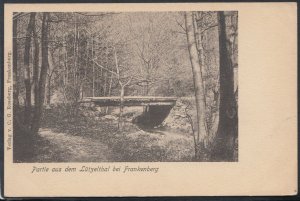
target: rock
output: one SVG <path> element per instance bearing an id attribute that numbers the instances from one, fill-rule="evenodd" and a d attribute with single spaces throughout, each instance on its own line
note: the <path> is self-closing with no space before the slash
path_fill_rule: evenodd
<path id="1" fill-rule="evenodd" d="M 82 114 L 80 115 L 87 117 L 91 117 L 96 115 L 93 114 L 95 113 L 89 110 L 83 110 L 79 112 Z"/>
<path id="2" fill-rule="evenodd" d="M 106 115 L 100 118 L 103 120 L 114 120 L 114 121 L 118 120 L 118 117 L 111 115 Z"/>
<path id="3" fill-rule="evenodd" d="M 100 107 L 95 107 L 96 111 L 101 112 L 102 112 L 102 108 Z"/>
<path id="4" fill-rule="evenodd" d="M 95 111 L 93 112 L 94 116 L 103 116 L 103 113 L 100 111 Z"/>
<path id="5" fill-rule="evenodd" d="M 175 129 L 184 131 L 188 133 L 189 132 L 191 132 L 191 126 L 186 114 L 185 108 L 186 108 L 188 104 L 194 105 L 193 102 L 188 103 L 187 101 L 185 102 L 181 100 L 178 100 L 168 116 L 165 120 L 162 125 L 167 127 Z M 189 115 L 194 119 L 196 112 L 192 106 L 191 109 L 188 110 Z"/>

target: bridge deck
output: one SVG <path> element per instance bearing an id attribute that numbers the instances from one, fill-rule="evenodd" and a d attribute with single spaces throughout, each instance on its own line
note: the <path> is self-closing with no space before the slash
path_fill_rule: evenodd
<path id="1" fill-rule="evenodd" d="M 125 96 L 124 99 L 124 106 L 151 106 L 157 105 L 155 106 L 164 105 L 168 105 L 172 106 L 175 105 L 177 98 L 175 97 L 166 97 L 146 96 Z M 120 97 L 118 96 L 114 96 L 112 97 L 87 97 L 83 98 L 80 102 L 85 103 L 92 102 L 100 106 L 116 106 L 120 105 Z"/>

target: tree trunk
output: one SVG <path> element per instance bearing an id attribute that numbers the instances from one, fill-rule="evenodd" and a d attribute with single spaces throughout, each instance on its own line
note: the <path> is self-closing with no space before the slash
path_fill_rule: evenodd
<path id="1" fill-rule="evenodd" d="M 197 112 L 197 118 L 198 122 L 197 129 L 197 141 L 198 149 L 199 153 L 195 156 L 197 160 L 198 159 L 199 159 L 201 153 L 205 147 L 205 142 L 207 138 L 206 124 L 205 109 L 204 90 L 202 77 L 201 73 L 201 69 L 204 66 L 200 66 L 200 63 L 197 50 L 195 36 L 195 29 L 193 21 L 193 16 L 192 12 L 186 12 L 185 15 L 185 22 L 187 37 L 188 46 L 192 68 L 194 85 L 195 91 L 196 106 Z"/>
<path id="2" fill-rule="evenodd" d="M 39 53 L 40 49 L 39 48 L 39 44 L 37 35 L 36 31 L 36 27 L 34 26 L 33 32 L 34 44 L 34 55 L 33 72 L 33 77 L 34 91 L 34 104 L 36 105 L 38 101 L 38 89 L 39 71 Z"/>
<path id="3" fill-rule="evenodd" d="M 218 12 L 219 33 L 220 71 L 220 96 L 219 119 L 219 124 L 217 134 L 216 144 L 214 150 L 214 158 L 217 160 L 221 160 L 230 161 L 234 160 L 234 144 L 237 137 L 238 116 L 237 115 L 238 113 L 234 90 L 234 78 L 233 63 L 232 38 L 237 33 L 231 33 L 230 29 L 238 24 L 233 24 L 233 21 L 230 19 L 232 15 L 236 15 L 236 12 Z"/>
<path id="4" fill-rule="evenodd" d="M 30 18 L 27 29 L 25 44 L 24 57 L 24 73 L 25 93 L 25 103 L 24 120 L 25 128 L 26 126 L 29 130 L 30 129 L 30 125 L 29 124 L 31 121 L 31 87 L 30 68 L 30 54 L 31 38 L 34 26 L 35 26 L 35 17 L 36 13 L 31 13 L 30 16 Z"/>
<path id="5" fill-rule="evenodd" d="M 107 94 L 107 75 L 108 77 L 107 72 L 106 70 L 104 73 L 104 79 L 103 92 L 103 96 L 106 96 Z"/>
<path id="6" fill-rule="evenodd" d="M 43 107 L 45 95 L 45 88 L 47 73 L 48 67 L 49 69 L 48 54 L 48 44 L 49 24 L 48 19 L 50 14 L 48 13 L 43 13 L 41 36 L 41 47 L 42 53 L 41 51 L 42 61 L 40 74 L 39 85 L 39 100 L 36 105 L 35 110 L 32 129 L 33 132 L 36 133 L 38 132 L 43 111 Z"/>
<path id="7" fill-rule="evenodd" d="M 219 121 L 219 101 L 220 103 L 219 95 L 219 91 L 215 88 L 214 90 L 213 88 L 214 97 L 214 101 L 213 101 L 215 106 L 217 107 L 216 112 L 213 113 L 212 117 L 211 128 L 209 130 L 209 140 L 210 144 L 212 144 L 213 145 L 216 135 L 218 129 Z"/>
<path id="8" fill-rule="evenodd" d="M 48 77 L 48 80 L 47 87 L 48 85 L 47 89 L 48 88 L 47 92 L 48 91 L 47 95 L 47 99 L 46 102 L 49 107 L 50 107 L 51 101 L 51 76 Z"/>
<path id="9" fill-rule="evenodd" d="M 92 66 L 92 74 L 93 72 L 92 79 L 92 96 L 95 97 L 95 65 L 93 61 Z M 92 37 L 92 49 L 91 56 L 92 54 L 92 59 L 94 59 L 94 40 Z"/>
<path id="10" fill-rule="evenodd" d="M 120 110 L 119 114 L 118 129 L 121 130 L 122 130 L 123 126 L 123 117 L 124 101 L 124 90 L 125 86 L 123 85 L 121 85 L 120 94 Z"/>
<path id="11" fill-rule="evenodd" d="M 196 18 L 203 18 L 203 12 L 193 12 L 193 14 L 194 20 L 193 18 L 195 34 L 196 46 L 198 52 L 198 56 L 201 68 L 200 68 L 202 80 L 202 85 L 203 95 L 204 105 L 206 109 L 206 94 L 207 94 L 205 86 L 206 86 L 205 80 L 203 78 L 203 74 L 205 67 L 205 54 L 203 45 L 203 39 L 204 33 L 202 33 L 200 27 L 197 26 L 197 23 Z M 210 133 L 208 127 L 207 127 L 209 124 L 207 120 L 208 120 L 206 117 L 205 122 L 205 127 L 208 137 L 210 137 L 209 134 Z M 202 13 L 202 15 L 198 16 L 197 13 Z M 210 142 L 209 141 L 209 139 L 207 139 L 206 143 Z M 208 145 L 207 143 L 206 146 Z"/>
<path id="12" fill-rule="evenodd" d="M 16 20 L 13 20 L 13 70 L 15 79 L 14 86 L 14 104 L 18 110 L 19 107 L 19 78 L 18 61 L 18 44 L 17 35 L 18 29 L 18 19 L 14 19 Z"/>
<path id="13" fill-rule="evenodd" d="M 111 74 L 109 86 L 108 93 L 109 98 L 111 94 L 112 82 L 113 78 L 113 74 Z M 108 110 L 109 108 L 107 105 L 105 113 L 108 114 Z"/>
<path id="14" fill-rule="evenodd" d="M 47 94 L 46 103 L 50 108 L 51 100 L 51 82 L 53 74 L 55 70 L 55 66 L 53 62 L 53 53 L 49 52 L 48 55 L 48 71 L 50 71 L 46 74 L 48 75 L 47 78 Z"/>
<path id="15" fill-rule="evenodd" d="M 77 18 L 75 14 L 74 32 L 74 48 L 73 52 L 74 58 L 73 57 L 74 61 L 74 65 L 73 78 L 73 84 L 75 85 L 73 85 L 75 88 L 75 92 L 77 89 L 76 90 L 77 85 L 77 77 L 76 79 L 77 75 L 77 38 L 78 40 L 77 35 L 77 31 L 78 33 L 77 26 Z M 75 97 L 76 100 L 77 97 Z M 76 96 L 76 92 L 75 95 Z"/>
<path id="16" fill-rule="evenodd" d="M 128 79 L 126 83 L 123 83 L 121 80 L 120 71 L 118 61 L 116 49 L 114 47 L 114 53 L 115 65 L 117 73 L 116 73 L 118 81 L 119 84 L 121 88 L 120 91 L 120 109 L 118 125 L 118 129 L 121 130 L 123 129 L 123 116 L 124 100 L 125 87 L 130 84 L 131 80 L 132 80 L 132 76 Z"/>

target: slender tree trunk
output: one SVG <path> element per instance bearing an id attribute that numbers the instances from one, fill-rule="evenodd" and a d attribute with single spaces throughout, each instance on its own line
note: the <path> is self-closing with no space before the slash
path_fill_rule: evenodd
<path id="1" fill-rule="evenodd" d="M 76 91 L 76 87 L 77 85 L 76 81 L 77 67 L 77 19 L 75 15 L 74 31 L 74 48 L 73 52 L 74 58 L 74 64 L 73 79 L 73 85 L 74 83 L 73 87 L 75 87 L 75 91 Z"/>
<path id="2" fill-rule="evenodd" d="M 111 95 L 112 82 L 113 78 L 113 74 L 111 74 L 109 86 L 108 93 L 109 98 Z M 109 108 L 107 105 L 105 113 L 108 114 L 108 110 Z"/>
<path id="3" fill-rule="evenodd" d="M 120 94 L 120 105 L 119 118 L 118 125 L 118 129 L 121 130 L 123 129 L 123 118 L 124 102 L 124 90 L 125 86 L 123 85 L 121 85 Z"/>
<path id="4" fill-rule="evenodd" d="M 25 93 L 25 103 L 24 122 L 26 128 L 30 129 L 31 115 L 31 85 L 30 66 L 30 52 L 31 40 L 33 29 L 35 25 L 35 17 L 36 13 L 31 13 L 29 23 L 27 29 L 25 44 L 24 57 L 24 73 Z"/>
<path id="5" fill-rule="evenodd" d="M 48 88 L 47 92 L 48 91 L 47 95 L 47 99 L 46 102 L 49 107 L 51 103 L 51 76 L 49 76 L 48 79 L 47 88 Z"/>
<path id="6" fill-rule="evenodd" d="M 47 73 L 48 67 L 49 69 L 48 54 L 48 42 L 49 28 L 49 24 L 48 19 L 50 14 L 48 13 L 43 13 L 42 25 L 41 34 L 41 50 L 42 61 L 40 74 L 39 85 L 39 100 L 36 107 L 34 115 L 32 131 L 35 133 L 37 133 L 39 129 L 40 125 L 41 118 L 43 113 L 43 107 L 45 95 L 45 88 Z"/>
<path id="7" fill-rule="evenodd" d="M 48 56 L 48 70 L 49 72 L 47 74 L 47 94 L 46 103 L 49 107 L 51 103 L 51 82 L 52 78 L 55 68 L 53 61 L 53 53 L 50 53 L 49 51 Z"/>
<path id="8" fill-rule="evenodd" d="M 65 105 L 68 101 L 68 98 L 66 93 L 66 89 L 68 84 L 68 57 L 67 50 L 68 52 L 67 47 L 67 41 L 66 34 L 64 34 L 63 48 L 64 58 L 64 68 L 63 85 L 63 91 L 64 99 L 64 103 Z M 64 26 L 62 27 L 65 27 L 65 23 L 63 23 Z"/>
<path id="9" fill-rule="evenodd" d="M 84 91 L 86 91 L 87 75 L 88 64 L 89 58 L 89 42 L 87 38 L 86 41 L 86 54 L 85 52 L 86 60 L 84 72 L 84 82 L 82 88 L 83 89 L 82 92 L 82 97 L 81 97 L 82 99 L 85 95 L 86 97 L 86 92 Z"/>
<path id="10" fill-rule="evenodd" d="M 64 62 L 65 72 L 64 81 L 65 87 L 67 86 L 68 82 L 68 69 L 69 71 L 68 66 L 68 55 L 67 44 L 68 46 L 67 41 L 66 34 L 64 34 Z"/>
<path id="11" fill-rule="evenodd" d="M 105 71 L 104 74 L 104 80 L 103 91 L 103 95 L 106 96 L 107 94 L 107 71 Z"/>
<path id="12" fill-rule="evenodd" d="M 103 80 L 103 70 L 101 67 L 100 72 L 100 79 L 98 80 L 99 86 L 98 84 L 99 94 L 100 96 L 104 96 Z M 100 46 L 98 43 L 98 49 L 101 49 L 101 44 Z M 101 51 L 103 50 L 99 50 Z"/>
<path id="13" fill-rule="evenodd" d="M 210 132 L 209 135 L 209 140 L 210 144 L 213 144 L 217 133 L 219 122 L 219 101 L 220 103 L 219 95 L 219 91 L 217 89 L 213 89 L 214 97 L 214 104 L 217 108 L 215 113 L 213 113 L 212 118 L 212 122 L 211 127 L 209 131 Z"/>
<path id="14" fill-rule="evenodd" d="M 18 29 L 18 19 L 14 19 L 16 20 L 13 20 L 13 70 L 15 79 L 14 86 L 14 104 L 16 107 L 18 111 L 19 108 L 19 77 L 18 60 L 18 42 L 17 38 L 18 34 L 17 35 Z"/>
<path id="15" fill-rule="evenodd" d="M 144 95 L 148 96 L 149 94 L 149 88 L 150 74 L 150 62 L 148 62 L 147 65 L 147 69 L 146 82 L 147 80 L 146 89 L 146 93 L 145 91 L 146 94 Z"/>
<path id="16" fill-rule="evenodd" d="M 34 55 L 33 72 L 33 76 L 34 92 L 34 101 L 35 107 L 38 101 L 39 103 L 38 90 L 39 72 L 39 55 L 40 49 L 37 35 L 36 31 L 36 27 L 35 25 L 33 30 L 34 48 Z"/>
<path id="17" fill-rule="evenodd" d="M 117 73 L 116 72 L 117 76 L 118 82 L 120 86 L 120 109 L 118 125 L 118 129 L 121 130 L 123 129 L 123 116 L 124 100 L 125 87 L 130 84 L 131 80 L 132 80 L 132 76 L 128 79 L 126 83 L 123 83 L 121 80 L 120 71 L 118 62 L 117 53 L 114 47 L 114 53 L 115 65 Z"/>
<path id="18" fill-rule="evenodd" d="M 218 127 L 216 143 L 214 151 L 214 158 L 217 160 L 223 160 L 230 161 L 234 160 L 234 144 L 237 137 L 237 125 L 238 119 L 237 112 L 237 106 L 235 98 L 234 87 L 233 55 L 232 46 L 232 38 L 235 33 L 230 33 L 230 27 L 234 26 L 233 22 L 230 19 L 232 15 L 236 15 L 236 12 L 218 12 L 219 34 L 219 40 L 220 62 L 220 97 L 219 120 L 219 125 Z"/>
<path id="19" fill-rule="evenodd" d="M 81 83 L 80 86 L 80 91 L 79 89 L 80 93 L 79 91 L 80 96 L 79 99 L 82 99 L 83 97 L 83 83 Z"/>
<path id="20" fill-rule="evenodd" d="M 95 97 L 95 70 L 94 61 L 92 64 L 92 74 L 93 72 L 92 79 L 92 96 Z M 92 37 L 92 59 L 94 59 L 94 40 Z"/>
<path id="21" fill-rule="evenodd" d="M 202 81 L 201 68 L 203 68 L 204 67 L 199 65 L 202 63 L 200 63 L 197 50 L 195 36 L 195 29 L 193 21 L 193 16 L 192 12 L 186 12 L 185 15 L 185 23 L 187 35 L 188 49 L 189 49 L 190 59 L 192 67 L 193 76 L 195 92 L 196 105 L 197 113 L 197 118 L 198 122 L 197 127 L 197 143 L 199 147 L 197 151 L 202 152 L 205 147 L 205 142 L 207 139 L 206 123 L 205 110 L 205 106 L 203 80 Z M 197 153 L 199 154 L 195 156 L 197 160 L 198 158 L 199 160 L 200 154 L 201 153 Z"/>
<path id="22" fill-rule="evenodd" d="M 204 106 L 206 109 L 206 87 L 205 89 L 206 84 L 204 79 L 203 78 L 203 74 L 205 67 L 205 54 L 203 45 L 203 39 L 204 33 L 201 33 L 201 29 L 197 26 L 197 21 L 195 20 L 198 18 L 202 18 L 203 12 L 193 12 L 193 16 L 195 19 L 193 19 L 194 25 L 195 35 L 196 43 L 196 47 L 198 51 L 198 55 L 201 68 L 200 69 L 202 81 L 203 82 L 202 87 L 203 92 Z M 208 123 L 208 122 L 206 117 L 205 122 L 206 120 L 205 127 L 207 134 L 209 134 Z M 200 13 L 201 15 L 199 16 L 198 14 Z M 205 142 L 208 143 L 208 140 Z M 206 146 L 208 145 L 207 143 Z"/>

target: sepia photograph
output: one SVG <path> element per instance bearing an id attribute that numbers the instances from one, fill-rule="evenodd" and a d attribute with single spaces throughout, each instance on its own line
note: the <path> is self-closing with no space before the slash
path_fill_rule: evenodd
<path id="1" fill-rule="evenodd" d="M 14 131 L 13 161 L 17 163 L 48 162 L 189 162 L 238 161 L 238 11 L 190 11 L 188 12 L 49 12 L 13 13 L 13 105 Z"/>
<path id="2" fill-rule="evenodd" d="M 4 8 L 4 123 L 4 197 L 35 197 L 188 196 L 245 196 L 294 195 L 298 193 L 297 176 L 297 3 L 290 3 L 84 3 L 44 3 L 5 3 Z"/>
<path id="3" fill-rule="evenodd" d="M 14 162 L 165 162 L 238 161 L 238 106 L 237 102 L 238 90 L 237 78 L 238 64 L 238 13 L 234 11 L 194 11 L 192 12 L 105 12 L 17 13 L 13 13 L 13 25 L 14 123 Z"/>

